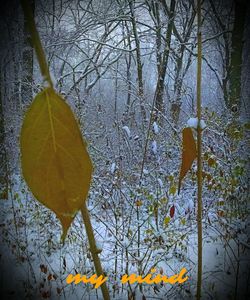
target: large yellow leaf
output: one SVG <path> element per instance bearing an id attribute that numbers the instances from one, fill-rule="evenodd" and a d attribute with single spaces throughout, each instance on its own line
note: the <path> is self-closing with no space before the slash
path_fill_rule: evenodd
<path id="1" fill-rule="evenodd" d="M 21 160 L 23 175 L 29 187 L 36 199 L 54 212 L 61 222 L 63 229 L 62 239 L 64 240 L 68 229 L 76 214 L 86 199 L 90 186 L 92 171 L 92 163 L 87 151 L 78 125 L 70 108 L 61 97 L 51 88 L 46 88 L 36 96 L 25 116 L 21 132 Z"/>
<path id="2" fill-rule="evenodd" d="M 179 182 L 178 193 L 179 195 L 182 180 L 190 169 L 192 165 L 195 158 L 197 157 L 196 144 L 195 140 L 193 136 L 192 129 L 188 127 L 183 129 L 182 136 L 182 162 L 179 177 Z"/>

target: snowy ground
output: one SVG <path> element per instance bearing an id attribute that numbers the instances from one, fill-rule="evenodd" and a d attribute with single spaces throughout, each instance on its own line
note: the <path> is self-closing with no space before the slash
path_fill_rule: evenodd
<path id="1" fill-rule="evenodd" d="M 5 294 L 7 299 L 102 299 L 100 289 L 96 290 L 90 285 L 67 285 L 65 279 L 69 273 L 94 274 L 93 265 L 88 250 L 87 242 L 80 215 L 76 219 L 64 246 L 60 244 L 60 227 L 58 222 L 50 212 L 31 199 L 19 177 L 15 176 L 9 200 L 1 200 L 1 238 L 0 261 L 1 275 L 0 282 L 2 291 L 1 295 Z M 245 299 L 249 278 L 249 251 L 246 234 L 242 234 L 239 243 L 232 238 L 228 238 L 223 235 L 223 224 L 215 216 L 210 225 L 205 217 L 203 224 L 203 299 L 233 299 L 237 277 L 238 279 L 238 297 L 234 299 Z M 185 242 L 180 248 L 178 239 L 174 246 L 167 249 L 156 246 L 149 250 L 145 243 L 142 247 L 141 254 L 148 255 L 149 262 L 158 262 L 156 268 L 164 274 L 169 275 L 176 273 L 183 267 L 187 268 L 189 278 L 187 282 L 180 286 L 162 285 L 154 286 L 144 285 L 142 292 L 136 289 L 136 299 L 142 299 L 143 295 L 148 299 L 194 299 L 196 287 L 197 243 L 195 222 L 190 222 L 182 229 Z M 127 261 L 125 255 L 126 249 L 133 253 L 137 251 L 135 245 L 129 245 L 129 240 L 121 240 L 124 249 L 119 245 L 117 252 L 114 251 L 115 238 L 97 217 L 98 216 L 112 228 L 112 220 L 107 218 L 90 205 L 93 225 L 96 231 L 96 238 L 102 250 L 101 259 L 108 276 L 108 286 L 113 299 L 128 299 L 127 292 L 128 285 L 121 285 L 120 281 L 121 275 L 125 273 L 126 262 L 130 273 L 136 272 L 136 254 Z M 180 223 L 176 220 L 172 230 L 177 232 Z M 115 275 L 115 260 L 116 252 L 118 268 Z M 159 230 L 159 236 L 165 236 L 164 230 Z M 237 228 L 249 225 L 241 223 Z"/>

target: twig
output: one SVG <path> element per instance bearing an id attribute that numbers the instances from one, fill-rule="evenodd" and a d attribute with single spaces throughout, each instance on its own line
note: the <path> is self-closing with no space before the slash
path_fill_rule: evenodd
<path id="1" fill-rule="evenodd" d="M 84 204 L 81 210 L 82 215 L 86 230 L 86 232 L 88 237 L 90 248 L 96 272 L 98 277 L 102 275 L 104 276 L 104 274 L 98 254 L 99 250 L 96 245 L 94 234 L 89 215 L 88 210 L 85 201 Z M 108 300 L 110 299 L 108 290 L 105 281 L 101 286 L 101 288 L 104 300 Z"/>
<path id="2" fill-rule="evenodd" d="M 47 81 L 51 88 L 53 88 L 53 86 L 48 67 L 45 55 L 35 23 L 33 14 L 29 4 L 28 0 L 21 0 L 21 4 L 24 12 L 24 15 L 27 20 L 28 28 L 30 32 L 31 36 L 32 44 L 35 50 L 39 64 L 42 75 L 46 81 Z M 87 207 L 85 201 L 81 210 L 83 219 L 85 226 L 89 242 L 90 248 L 91 253 L 93 258 L 94 264 L 96 270 L 97 276 L 104 276 L 100 260 L 98 254 L 98 250 L 96 244 L 92 226 L 91 223 Z M 101 286 L 103 297 L 104 300 L 108 300 L 110 299 L 108 290 L 105 281 Z"/>
<path id="3" fill-rule="evenodd" d="M 21 0 L 21 4 L 23 9 L 24 15 L 27 20 L 27 25 L 31 35 L 31 39 L 32 45 L 36 53 L 38 61 L 42 76 L 43 76 L 45 81 L 47 81 L 51 88 L 53 85 L 50 75 L 44 51 L 41 42 L 39 35 L 37 31 L 36 26 L 34 21 L 34 17 L 29 3 L 28 0 Z"/>
<path id="4" fill-rule="evenodd" d="M 200 125 L 201 117 L 201 78 L 202 56 L 202 47 L 201 24 L 201 0 L 197 0 L 197 16 L 198 30 L 197 37 L 198 41 L 197 74 L 197 116 L 198 120 L 197 137 L 197 186 L 198 184 L 197 191 L 197 203 L 198 201 L 197 210 L 197 218 L 198 240 L 198 261 L 197 284 L 197 294 L 196 296 L 198 300 L 201 298 L 202 271 L 202 129 Z"/>

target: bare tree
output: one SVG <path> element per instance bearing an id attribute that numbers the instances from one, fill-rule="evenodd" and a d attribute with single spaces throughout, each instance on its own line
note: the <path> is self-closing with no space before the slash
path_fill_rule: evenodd
<path id="1" fill-rule="evenodd" d="M 168 17 L 168 21 L 164 40 L 162 41 L 161 27 L 160 20 L 159 3 L 154 1 L 147 2 L 149 9 L 150 14 L 154 21 L 156 28 L 156 43 L 157 55 L 156 53 L 157 61 L 157 70 L 158 72 L 156 89 L 155 90 L 155 105 L 156 109 L 160 112 L 164 112 L 164 85 L 169 58 L 171 41 L 172 30 L 173 30 L 175 12 L 176 2 L 175 0 L 171 0 L 169 8 L 165 0 L 164 0 L 160 1 L 164 9 L 165 15 L 169 16 Z"/>
<path id="2" fill-rule="evenodd" d="M 21 93 L 22 103 L 24 104 L 31 101 L 32 100 L 33 92 L 33 49 L 32 44 L 30 39 L 30 35 L 27 28 L 27 20 L 24 19 L 23 34 L 24 35 L 22 53 L 22 64 Z M 35 0 L 31 0 L 30 2 L 32 9 L 34 15 L 35 12 Z"/>
<path id="3" fill-rule="evenodd" d="M 239 113 L 241 102 L 241 78 L 242 62 L 242 57 L 244 42 L 243 40 L 245 28 L 245 24 L 247 8 L 247 1 L 243 0 L 244 1 L 234 0 L 234 19 L 232 35 L 231 49 L 230 58 L 231 58 L 229 70 L 229 90 L 228 94 L 229 97 L 226 103 L 229 108 L 234 112 Z"/>
<path id="4" fill-rule="evenodd" d="M 145 120 L 146 116 L 144 104 L 145 100 L 143 82 L 143 68 L 142 63 L 140 46 L 140 42 L 138 34 L 137 26 L 134 7 L 135 1 L 133 0 L 129 0 L 129 5 L 131 17 L 132 29 L 134 37 L 136 49 L 136 63 L 137 67 L 138 85 L 138 96 L 140 100 L 141 111 L 143 119 Z"/>

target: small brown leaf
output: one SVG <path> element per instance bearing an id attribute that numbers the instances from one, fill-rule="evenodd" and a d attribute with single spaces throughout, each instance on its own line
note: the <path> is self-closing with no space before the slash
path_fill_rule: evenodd
<path id="1" fill-rule="evenodd" d="M 7 189 L 3 189 L 5 190 L 1 191 L 0 195 L 0 199 L 8 200 L 8 190 Z"/>
<path id="2" fill-rule="evenodd" d="M 210 157 L 207 162 L 208 164 L 208 166 L 213 167 L 215 167 L 217 164 L 216 160 L 212 157 Z"/>
<path id="3" fill-rule="evenodd" d="M 23 256 L 19 256 L 21 257 L 19 258 L 21 262 L 23 262 L 27 259 Z"/>
<path id="4" fill-rule="evenodd" d="M 142 206 L 143 202 L 141 200 L 137 200 L 135 203 L 136 206 L 138 207 Z"/>
<path id="5" fill-rule="evenodd" d="M 51 296 L 50 291 L 45 291 L 43 292 L 42 293 L 42 298 L 46 299 L 50 298 L 50 294 Z"/>
<path id="6" fill-rule="evenodd" d="M 50 273 L 47 278 L 49 282 L 50 281 L 53 280 L 53 275 Z"/>
<path id="7" fill-rule="evenodd" d="M 173 204 L 172 207 L 170 209 L 170 217 L 173 218 L 175 211 L 175 207 Z"/>
<path id="8" fill-rule="evenodd" d="M 217 214 L 219 217 L 224 217 L 225 214 L 223 210 L 219 210 L 218 209 Z"/>
<path id="9" fill-rule="evenodd" d="M 43 264 L 40 265 L 41 272 L 45 273 L 46 274 L 48 270 L 47 271 L 47 267 Z"/>
<path id="10" fill-rule="evenodd" d="M 182 161 L 179 178 L 178 194 L 179 194 L 181 186 L 181 182 L 189 170 L 190 170 L 194 160 L 197 157 L 196 144 L 195 140 L 193 136 L 192 129 L 190 128 L 184 128 L 182 134 L 183 139 L 182 144 Z"/>
<path id="11" fill-rule="evenodd" d="M 58 276 L 55 274 L 52 275 L 54 280 L 56 280 Z"/>

